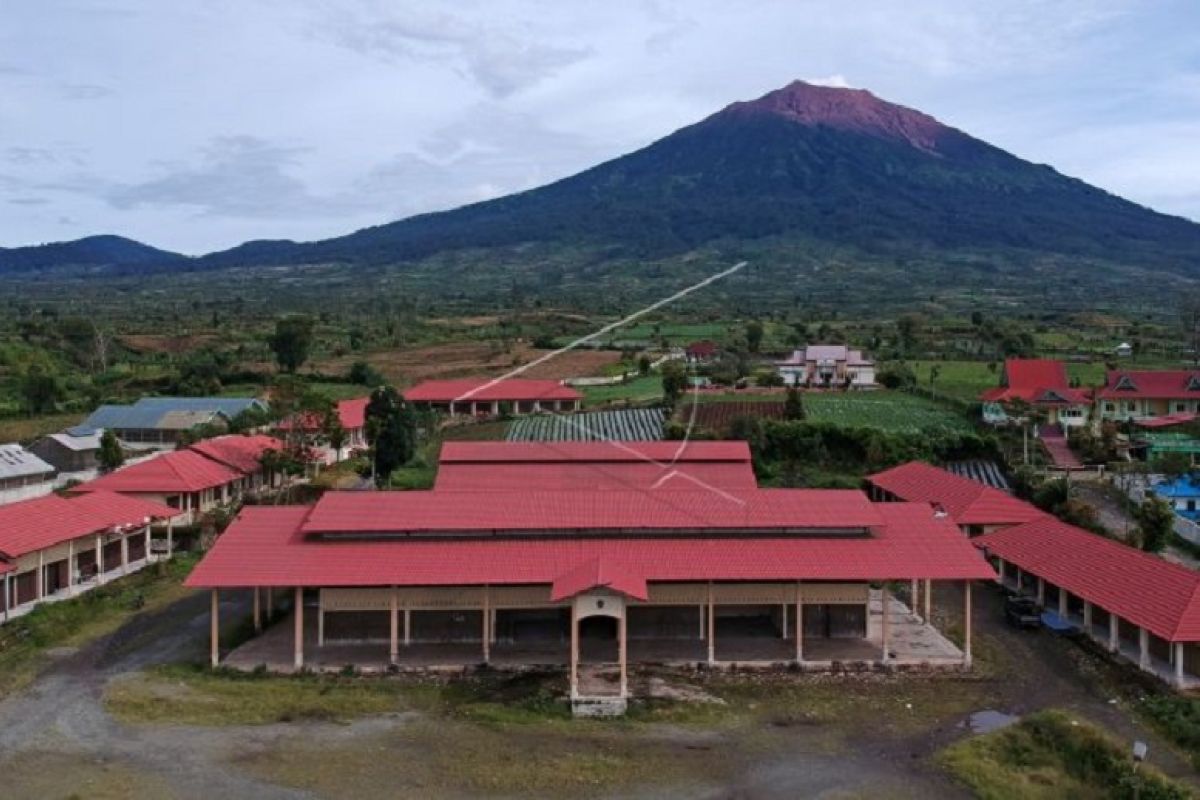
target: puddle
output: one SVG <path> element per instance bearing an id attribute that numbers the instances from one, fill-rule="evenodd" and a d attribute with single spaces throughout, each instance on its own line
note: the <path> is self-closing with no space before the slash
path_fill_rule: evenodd
<path id="1" fill-rule="evenodd" d="M 987 709 L 970 714 L 965 724 L 973 734 L 986 734 L 1001 729 L 1017 722 L 1019 717 L 994 710 Z"/>

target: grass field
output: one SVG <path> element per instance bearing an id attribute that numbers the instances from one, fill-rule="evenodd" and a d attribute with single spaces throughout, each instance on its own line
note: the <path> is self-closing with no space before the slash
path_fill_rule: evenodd
<path id="1" fill-rule="evenodd" d="M 811 421 L 833 423 L 848 427 L 869 427 L 896 433 L 968 432 L 972 428 L 966 418 L 929 400 L 901 392 L 876 391 L 870 392 L 821 393 L 815 392 L 804 394 L 804 403 L 807 419 Z"/>
<path id="2" fill-rule="evenodd" d="M 628 382 L 603 386 L 580 387 L 585 397 L 584 402 L 585 406 L 596 406 L 626 401 L 638 403 L 655 401 L 662 397 L 662 378 L 656 374 L 634 378 Z"/>
<path id="3" fill-rule="evenodd" d="M 69 413 L 63 414 L 42 415 L 33 417 L 16 417 L 0 419 L 0 444 L 14 442 L 27 443 L 43 435 L 56 432 L 77 424 L 84 418 L 81 414 Z"/>
<path id="4" fill-rule="evenodd" d="M 919 383 L 922 387 L 930 387 L 930 369 L 935 366 L 939 368 L 939 374 L 932 386 L 938 392 L 972 401 L 977 400 L 981 392 L 999 385 L 1002 366 L 999 362 L 994 362 L 994 369 L 989 369 L 988 362 L 976 361 L 949 361 L 914 361 L 908 362 L 915 372 Z M 1068 363 L 1067 368 L 1069 378 L 1079 380 L 1085 387 L 1103 383 L 1105 366 L 1101 361 L 1084 363 Z"/>

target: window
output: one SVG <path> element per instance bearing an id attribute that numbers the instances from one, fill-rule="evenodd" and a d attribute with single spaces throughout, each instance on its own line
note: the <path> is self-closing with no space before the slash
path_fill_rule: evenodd
<path id="1" fill-rule="evenodd" d="M 1104 407 L 1105 412 L 1115 412 L 1115 404 L 1111 402 L 1105 402 Z"/>

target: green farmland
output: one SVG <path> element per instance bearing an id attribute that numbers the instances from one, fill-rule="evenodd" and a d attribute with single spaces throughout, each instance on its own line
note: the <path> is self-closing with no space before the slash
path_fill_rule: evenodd
<path id="1" fill-rule="evenodd" d="M 975 401 L 984 390 L 998 386 L 1002 369 L 1002 362 L 992 362 L 991 368 L 987 361 L 914 361 L 908 362 L 914 371 L 919 385 L 923 387 L 932 387 L 935 391 L 958 398 Z M 1069 363 L 1067 369 L 1069 378 L 1077 380 L 1084 386 L 1095 386 L 1104 382 L 1105 365 L 1101 362 Z M 931 385 L 931 371 L 935 367 L 939 370 Z"/>
<path id="2" fill-rule="evenodd" d="M 825 393 L 812 392 L 804 394 L 804 403 L 807 419 L 814 422 L 830 423 L 845 427 L 872 428 L 895 433 L 930 433 L 941 432 L 966 433 L 973 428 L 965 417 L 924 398 L 900 392 L 884 391 L 867 392 Z"/>

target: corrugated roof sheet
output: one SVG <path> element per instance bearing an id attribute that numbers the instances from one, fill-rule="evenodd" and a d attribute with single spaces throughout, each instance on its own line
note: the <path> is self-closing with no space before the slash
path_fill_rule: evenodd
<path id="1" fill-rule="evenodd" d="M 161 504 L 98 490 L 84 496 L 68 499 L 55 495 L 49 495 L 36 499 L 0 506 L 0 552 L 10 558 L 16 558 L 69 540 L 119 527 L 144 524 L 145 519 L 164 519 L 178 516 L 181 512 Z"/>
<path id="2" fill-rule="evenodd" d="M 191 450 L 179 450 L 142 462 L 128 466 L 75 487 L 72 491 L 83 492 L 94 491 L 98 489 L 117 492 L 150 493 L 194 492 L 239 480 L 242 476 L 239 472 Z"/>
<path id="3" fill-rule="evenodd" d="M 1106 373 L 1105 385 L 1098 391 L 1097 396 L 1102 399 L 1193 399 L 1200 398 L 1200 371 L 1194 370 L 1111 370 Z"/>
<path id="4" fill-rule="evenodd" d="M 265 452 L 282 449 L 283 445 L 279 439 L 265 434 L 246 435 L 232 434 L 203 440 L 192 445 L 188 449 L 247 475 L 255 474 L 261 470 L 261 458 Z"/>
<path id="5" fill-rule="evenodd" d="M 441 464 L 454 463 L 509 463 L 552 462 L 567 463 L 590 462 L 710 462 L 719 461 L 749 463 L 752 457 L 748 445 L 745 441 L 704 441 L 690 442 L 668 441 L 644 442 L 544 442 L 452 441 L 442 444 L 439 460 Z"/>
<path id="6" fill-rule="evenodd" d="M 213 415 L 218 413 L 230 419 L 240 413 L 253 407 L 266 408 L 266 404 L 256 398 L 187 397 L 144 397 L 131 405 L 101 405 L 84 421 L 83 426 L 96 428 L 133 429 L 153 429 L 159 427 L 161 422 L 169 413 L 177 423 L 189 414 Z"/>
<path id="7" fill-rule="evenodd" d="M 906 501 L 927 503 L 942 506 L 954 521 L 961 525 L 986 525 L 1013 524 L 1030 521 L 1044 515 L 1039 509 L 1004 492 L 922 462 L 910 462 L 870 476 L 868 482 Z"/>
<path id="8" fill-rule="evenodd" d="M 576 390 L 553 380 L 513 379 L 498 380 L 478 379 L 463 379 L 459 380 L 433 380 L 425 381 L 403 392 L 404 398 L 411 402 L 437 402 L 441 403 L 459 400 L 483 402 L 497 401 L 501 402 L 571 400 L 582 399 L 583 395 Z"/>
<path id="9" fill-rule="evenodd" d="M 1200 573 L 1062 522 L 1054 517 L 1045 516 L 1032 522 L 999 530 L 972 540 L 976 546 L 1058 586 L 1169 641 L 1200 641 Z"/>
<path id="10" fill-rule="evenodd" d="M 668 539 L 624 536 L 437 540 L 328 540 L 308 538 L 303 534 L 309 507 L 246 507 L 186 580 L 191 587 L 301 586 L 402 586 L 552 584 L 555 579 L 595 561 L 619 565 L 647 581 L 723 581 L 864 580 L 926 578 L 938 580 L 994 579 L 995 572 L 950 521 L 935 518 L 924 504 L 878 504 L 881 526 L 872 536 L 852 537 L 779 536 L 721 537 L 716 530 L 705 536 Z"/>
<path id="11" fill-rule="evenodd" d="M 54 467 L 16 443 L 0 444 L 0 480 L 51 474 L 54 472 Z"/>
<path id="12" fill-rule="evenodd" d="M 365 423 L 365 413 L 370 397 L 360 397 L 338 401 L 335 406 L 340 422 L 344 430 L 349 431 L 364 427 Z M 306 414 L 303 418 L 303 430 L 314 431 L 321 429 L 322 421 L 317 414 Z M 279 430 L 291 430 L 293 421 L 289 419 L 280 422 L 278 426 Z"/>
<path id="13" fill-rule="evenodd" d="M 980 395 L 983 402 L 1006 402 L 1019 399 L 1025 402 L 1052 405 L 1089 403 L 1091 398 L 1088 391 L 1071 387 L 1064 362 L 1048 359 L 1007 359 L 1004 365 L 1003 386 L 987 390 Z"/>

